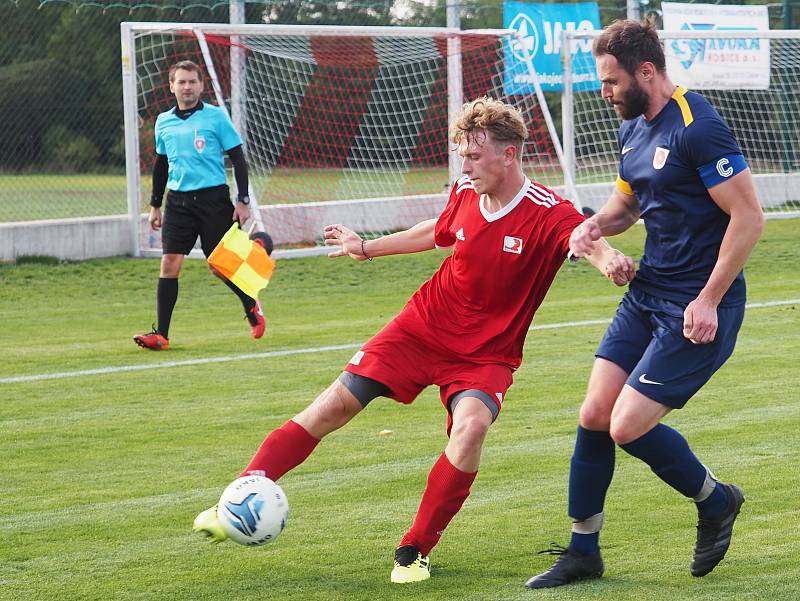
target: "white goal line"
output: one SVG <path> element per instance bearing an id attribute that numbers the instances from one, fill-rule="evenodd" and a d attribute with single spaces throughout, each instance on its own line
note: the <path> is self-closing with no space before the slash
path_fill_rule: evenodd
<path id="1" fill-rule="evenodd" d="M 363 342 L 339 345 L 335 345 L 254 353 L 248 353 L 233 355 L 138 365 L 107 367 L 76 371 L 29 375 L 0 378 L 0 384 L 20 383 L 54 379 L 107 374 L 173 367 L 189 366 L 227 362 L 251 359 L 259 359 L 342 350 L 355 349 L 362 346 Z M 609 323 L 611 319 L 595 319 L 590 320 L 566 322 L 531 326 L 529 331 L 577 327 Z M 791 300 L 773 301 L 747 304 L 746 309 L 762 308 L 789 305 L 800 304 L 800 298 Z"/>

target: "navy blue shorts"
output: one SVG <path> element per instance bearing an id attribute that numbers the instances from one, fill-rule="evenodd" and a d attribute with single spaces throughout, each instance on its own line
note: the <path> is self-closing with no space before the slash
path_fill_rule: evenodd
<path id="1" fill-rule="evenodd" d="M 744 314 L 744 306 L 717 308 L 718 327 L 714 342 L 703 345 L 694 344 L 683 336 L 683 316 L 685 305 L 652 296 L 631 288 L 624 296 L 611 323 L 595 355 L 617 364 L 629 374 L 627 384 L 649 398 L 672 408 L 681 408 L 701 388 L 732 354 Z"/>

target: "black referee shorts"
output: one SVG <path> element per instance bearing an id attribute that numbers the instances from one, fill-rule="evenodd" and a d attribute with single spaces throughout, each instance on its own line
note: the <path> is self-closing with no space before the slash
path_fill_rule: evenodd
<path id="1" fill-rule="evenodd" d="M 168 192 L 162 227 L 162 249 L 164 254 L 189 254 L 194 246 L 199 235 L 204 256 L 208 257 L 233 223 L 233 207 L 228 186 L 224 185 L 216 187 L 203 189 L 192 192 Z"/>

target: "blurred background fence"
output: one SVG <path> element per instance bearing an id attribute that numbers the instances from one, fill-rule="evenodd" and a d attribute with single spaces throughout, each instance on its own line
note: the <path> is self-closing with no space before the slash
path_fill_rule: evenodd
<path id="1" fill-rule="evenodd" d="M 19 255 L 19 238 L 35 231 L 37 224 L 25 223 L 26 230 L 11 225 L 41 220 L 88 220 L 102 218 L 127 219 L 120 47 L 120 23 L 124 21 L 229 22 L 232 13 L 228 0 L 166 0 L 158 2 L 139 0 L 0 0 L 0 121 L 0 260 Z M 346 25 L 447 26 L 447 0 L 238 0 L 237 5 L 245 23 Z M 502 28 L 502 2 L 498 0 L 459 0 L 457 8 L 461 29 Z M 658 19 L 661 1 L 599 0 L 602 25 L 635 11 Z M 800 27 L 800 0 L 782 0 L 768 4 L 772 29 Z M 557 125 L 561 120 L 558 96 L 548 100 Z M 92 253 L 85 242 L 76 242 L 84 247 L 77 255 Z M 37 254 L 34 241 L 24 254 Z M 126 253 L 129 247 L 126 241 L 115 249 Z"/>

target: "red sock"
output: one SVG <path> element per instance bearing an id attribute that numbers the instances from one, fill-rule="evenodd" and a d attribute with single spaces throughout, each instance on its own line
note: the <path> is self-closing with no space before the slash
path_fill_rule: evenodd
<path id="1" fill-rule="evenodd" d="M 303 462 L 311 453 L 320 441 L 312 436 L 301 426 L 290 419 L 279 428 L 273 431 L 267 436 L 250 462 L 240 476 L 253 475 L 263 475 L 275 482 L 286 473 Z"/>
<path id="2" fill-rule="evenodd" d="M 451 520 L 460 509 L 470 492 L 470 488 L 477 474 L 463 472 L 453 466 L 443 452 L 429 474 L 426 488 L 412 526 L 402 539 L 400 545 L 415 545 L 423 556 L 427 556 L 432 548 L 437 544 L 443 532 Z"/>

